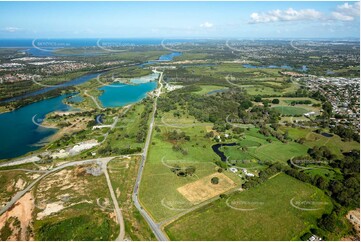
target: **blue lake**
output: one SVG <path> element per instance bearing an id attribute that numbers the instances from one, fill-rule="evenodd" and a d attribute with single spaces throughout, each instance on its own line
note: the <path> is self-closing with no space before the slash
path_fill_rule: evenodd
<path id="1" fill-rule="evenodd" d="M 52 129 L 43 127 L 36 125 L 33 121 L 40 124 L 47 114 L 56 111 L 65 111 L 70 110 L 70 106 L 63 103 L 63 100 L 71 95 L 70 101 L 77 102 L 81 101 L 82 97 L 72 94 L 68 94 L 36 102 L 10 112 L 0 114 L 0 159 L 14 158 L 36 150 L 40 148 L 45 140 L 57 132 L 57 129 Z M 120 83 L 102 87 L 100 88 L 103 92 L 99 99 L 104 107 L 119 107 L 138 102 L 147 96 L 147 93 L 157 88 L 157 82 L 152 80 L 158 76 L 152 74 L 145 77 L 135 78 L 130 81 L 135 85 L 129 85 Z M 78 85 L 94 78 L 101 72 L 85 75 L 56 86 L 50 87 L 46 87 L 40 90 L 28 93 L 20 96 L 5 100 L 2 102 L 9 102 L 45 93 L 51 90 L 62 87 Z M 171 60 L 175 55 L 167 55 L 167 57 L 161 57 L 163 60 L 167 59 Z"/>
<path id="2" fill-rule="evenodd" d="M 79 103 L 83 101 L 84 100 L 81 96 L 77 94 L 78 95 L 74 95 L 68 98 L 67 99 L 68 102 L 75 103 Z"/>
<path id="3" fill-rule="evenodd" d="M 162 61 L 169 61 L 173 60 L 174 57 L 177 57 L 183 54 L 180 52 L 173 52 L 173 53 L 165 55 L 160 56 L 159 60 Z"/>
<path id="4" fill-rule="evenodd" d="M 36 150 L 40 148 L 40 144 L 35 145 L 54 134 L 57 130 L 38 126 L 33 121 L 41 124 L 46 114 L 55 111 L 66 111 L 70 108 L 61 101 L 68 96 L 62 95 L 57 97 L 44 100 L 25 106 L 11 112 L 0 114 L 0 155 L 0 159 L 12 158 L 23 155 L 28 152 Z"/>
<path id="5" fill-rule="evenodd" d="M 118 83 L 107 86 L 102 87 L 98 88 L 104 92 L 98 97 L 104 107 L 118 107 L 123 106 L 137 102 L 145 98 L 148 92 L 155 90 L 157 86 L 157 82 L 149 82 L 136 85 L 130 85 Z"/>

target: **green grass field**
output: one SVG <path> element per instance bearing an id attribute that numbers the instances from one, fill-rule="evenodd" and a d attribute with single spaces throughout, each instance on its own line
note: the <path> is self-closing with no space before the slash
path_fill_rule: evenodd
<path id="1" fill-rule="evenodd" d="M 315 187 L 295 179 L 284 174 L 281 174 L 269 180 L 259 186 L 243 192 L 238 192 L 226 199 L 217 200 L 208 205 L 190 213 L 184 216 L 167 226 L 165 230 L 171 240 L 295 240 L 299 240 L 299 237 L 310 228 L 315 226 L 317 220 L 323 213 L 331 210 L 332 206 L 331 200 L 320 190 Z M 305 208 L 318 210 L 301 210 Z M 299 208 L 291 206 L 291 202 Z"/>
<path id="2" fill-rule="evenodd" d="M 208 85 L 201 85 L 199 86 L 203 89 L 200 91 L 194 93 L 196 93 L 200 95 L 204 95 L 214 91 L 223 90 L 224 90 L 228 89 L 222 86 Z"/>
<path id="3" fill-rule="evenodd" d="M 193 128 L 188 125 L 193 123 L 188 121 L 192 120 L 191 116 L 187 122 L 184 116 L 181 123 L 188 124 L 184 127 L 177 128 L 167 126 L 162 122 L 160 117 L 166 117 L 164 120 L 170 123 L 170 116 L 160 114 L 156 121 L 156 125 L 160 128 L 160 132 L 154 130 L 146 164 L 144 170 L 139 196 L 143 206 L 152 216 L 157 221 L 161 221 L 172 217 L 187 209 L 191 208 L 193 205 L 176 190 L 178 188 L 192 182 L 196 181 L 217 171 L 217 166 L 213 163 L 220 158 L 211 149 L 212 142 L 204 136 L 206 132 L 206 124 L 197 123 Z M 184 132 L 190 136 L 190 141 L 178 143 L 182 148 L 187 151 L 186 155 L 172 149 L 173 143 L 165 140 L 165 134 L 174 130 L 180 132 Z M 171 168 L 177 165 L 183 168 L 189 166 L 193 166 L 196 170 L 193 176 L 179 177 L 171 171 Z M 236 182 L 240 182 L 240 179 L 232 173 L 227 172 L 226 174 Z M 172 125 L 181 125 L 173 120 Z"/>
<path id="4" fill-rule="evenodd" d="M 257 159 L 262 161 L 281 162 L 285 162 L 294 156 L 299 156 L 307 154 L 307 147 L 298 143 L 290 141 L 287 143 L 283 143 L 273 137 L 267 137 L 259 133 L 258 132 L 258 128 L 251 128 L 250 130 L 246 130 L 244 134 L 244 139 L 240 141 L 240 146 L 228 147 L 227 148 L 225 155 L 230 157 L 230 159 L 241 160 L 249 158 Z M 240 147 L 247 147 L 246 152 L 239 149 Z M 271 144 L 265 140 L 269 138 L 272 142 Z"/>
<path id="5" fill-rule="evenodd" d="M 325 146 L 329 148 L 331 152 L 339 157 L 342 157 L 342 153 L 350 151 L 354 149 L 359 150 L 360 144 L 355 141 L 347 142 L 343 141 L 339 136 L 335 135 L 332 137 L 326 137 L 320 134 L 313 132 L 312 133 L 312 129 L 306 128 L 295 128 L 283 126 L 280 129 L 284 131 L 288 130 L 289 136 L 293 139 L 305 138 L 304 147 L 311 148 L 315 146 Z"/>
<path id="6" fill-rule="evenodd" d="M 274 106 L 276 107 L 271 107 L 281 113 L 283 115 L 291 116 L 296 115 L 302 115 L 310 111 L 306 109 L 301 107 L 289 106 Z"/>

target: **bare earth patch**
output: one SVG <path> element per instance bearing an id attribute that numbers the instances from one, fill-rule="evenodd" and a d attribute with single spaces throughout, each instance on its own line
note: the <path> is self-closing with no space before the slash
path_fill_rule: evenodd
<path id="1" fill-rule="evenodd" d="M 359 235 L 360 231 L 360 209 L 358 208 L 359 209 L 349 211 L 347 215 L 346 216 L 346 217 L 353 225 L 355 229 L 358 233 Z"/>
<path id="2" fill-rule="evenodd" d="M 19 190 L 23 190 L 25 187 L 26 183 L 23 179 L 19 178 L 15 185 L 15 187 Z"/>
<path id="3" fill-rule="evenodd" d="M 20 226 L 21 230 L 14 229 L 12 235 L 7 239 L 14 240 L 18 240 L 15 238 L 19 238 L 21 240 L 33 240 L 33 238 L 27 232 L 31 225 L 32 217 L 32 213 L 34 209 L 34 199 L 31 193 L 29 192 L 28 192 L 15 203 L 13 207 L 0 216 L 0 228 L 4 227 L 6 222 L 6 221 L 12 217 L 17 218 L 20 222 Z M 16 234 L 16 233 L 20 233 L 21 234 Z"/>
<path id="4" fill-rule="evenodd" d="M 181 187 L 177 188 L 177 191 L 183 195 L 187 200 L 194 204 L 198 204 L 211 198 L 221 194 L 235 187 L 236 187 L 236 183 L 232 181 L 232 180 L 222 173 L 215 173 L 201 179 L 191 183 L 189 183 Z M 214 177 L 219 177 L 219 184 L 212 184 L 210 180 Z"/>
<path id="5" fill-rule="evenodd" d="M 46 205 L 45 209 L 37 214 L 37 220 L 40 220 L 49 215 L 53 213 L 55 213 L 61 211 L 64 207 L 63 203 L 62 201 L 58 201 L 58 202 L 46 204 Z"/>

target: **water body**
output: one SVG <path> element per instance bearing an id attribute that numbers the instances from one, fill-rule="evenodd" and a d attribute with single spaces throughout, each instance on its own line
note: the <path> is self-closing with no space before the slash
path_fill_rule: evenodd
<path id="1" fill-rule="evenodd" d="M 217 89 L 219 90 L 214 90 L 207 93 L 209 95 L 219 93 L 228 91 L 228 89 Z"/>
<path id="2" fill-rule="evenodd" d="M 256 69 L 282 69 L 293 70 L 305 72 L 309 70 L 307 66 L 305 65 L 298 69 L 292 67 L 288 65 L 283 65 L 279 66 L 275 65 L 263 66 L 257 66 L 250 64 L 243 64 L 243 67 L 247 68 Z"/>
<path id="3" fill-rule="evenodd" d="M 33 116 L 35 121 L 41 124 L 44 117 L 49 113 L 56 111 L 66 111 L 71 110 L 69 106 L 63 103 L 64 99 L 75 94 L 68 94 L 36 102 L 10 112 L 0 114 L 0 159 L 5 159 L 17 157 L 38 149 L 41 147 L 40 141 L 50 137 L 57 132 L 57 129 L 52 129 L 41 127 L 33 123 Z M 134 103 L 139 101 L 146 97 L 147 93 L 156 89 L 158 82 L 151 82 L 149 78 L 154 78 L 153 74 L 148 77 L 148 82 L 136 85 L 116 84 L 123 87 L 105 86 L 101 88 L 104 92 L 99 98 L 102 103 L 105 107 L 118 107 Z M 3 102 L 8 102 L 45 93 L 49 91 L 57 88 L 78 85 L 97 77 L 98 73 L 93 73 L 71 80 L 68 82 L 51 87 L 47 87 L 40 90 L 2 101 Z M 79 101 L 80 96 L 72 96 L 69 101 Z M 136 82 L 136 78 L 133 80 Z"/>
<path id="4" fill-rule="evenodd" d="M 68 98 L 67 99 L 68 102 L 75 103 L 79 103 L 83 101 L 84 99 L 79 95 L 74 95 Z"/>
<path id="5" fill-rule="evenodd" d="M 130 83 L 135 84 L 140 84 L 149 82 L 153 81 L 157 81 L 157 80 L 159 77 L 159 73 L 154 73 L 150 74 L 146 76 L 134 78 L 130 79 Z"/>
<path id="6" fill-rule="evenodd" d="M 162 61 L 170 61 L 174 59 L 174 57 L 177 57 L 182 55 L 182 53 L 180 52 L 173 52 L 173 53 L 160 56 L 159 60 Z"/>
<path id="7" fill-rule="evenodd" d="M 95 38 L 82 38 L 66 39 L 58 38 L 44 39 L 40 38 L 38 39 L 19 39 L 0 39 L 0 47 L 15 48 L 28 48 L 33 47 L 32 43 L 39 47 L 58 47 L 62 48 L 91 47 L 96 47 L 99 42 L 100 46 L 120 47 L 125 46 L 150 46 L 152 45 L 157 46 L 161 45 L 163 39 L 159 38 L 105 38 L 101 39 Z M 178 43 L 185 43 L 204 42 L 204 40 L 192 39 L 170 39 L 163 42 L 166 46 Z"/>
<path id="8" fill-rule="evenodd" d="M 222 143 L 220 144 L 216 144 L 212 146 L 212 150 L 221 158 L 221 161 L 226 162 L 227 158 L 222 151 L 218 150 L 222 147 L 225 146 L 235 146 L 238 144 L 236 143 Z"/>
<path id="9" fill-rule="evenodd" d="M 100 72 L 96 73 L 87 74 L 78 78 L 76 78 L 67 82 L 57 85 L 52 86 L 50 87 L 46 87 L 42 89 L 28 93 L 27 93 L 23 95 L 7 99 L 0 102 L 1 103 L 6 103 L 8 102 L 20 100 L 25 98 L 34 96 L 48 92 L 56 89 L 61 88 L 78 85 L 86 82 L 92 79 L 97 77 L 99 73 L 101 73 L 103 72 Z"/>
<path id="10" fill-rule="evenodd" d="M 40 146 L 36 144 L 56 133 L 56 129 L 41 127 L 33 123 L 33 116 L 35 122 L 41 124 L 46 115 L 47 114 L 54 111 L 67 111 L 71 108 L 62 102 L 68 95 L 62 95 L 57 97 L 44 100 L 28 105 L 8 113 L 4 113 L 0 115 L 0 137 L 1 135 L 0 144 L 0 159 L 12 158 L 20 156 L 28 152 L 39 149 Z"/>
<path id="11" fill-rule="evenodd" d="M 321 135 L 323 135 L 325 137 L 329 138 L 333 137 L 333 134 L 327 133 L 326 132 L 322 132 Z"/>
<path id="12" fill-rule="evenodd" d="M 94 51 L 88 52 L 85 48 L 83 53 L 79 54 L 58 54 L 54 51 L 63 48 L 84 48 L 92 47 L 101 51 L 108 49 L 130 49 L 135 46 L 158 46 L 162 44 L 162 39 L 144 38 L 126 38 L 122 39 L 110 38 L 101 39 L 91 38 L 67 39 L 38 39 L 0 39 L 0 48 L 20 48 L 24 51 L 30 55 L 38 57 L 63 56 L 94 56 L 103 54 L 101 53 L 95 53 Z M 176 39 L 167 41 L 168 45 L 174 42 L 192 42 L 196 40 L 174 40 Z M 175 55 L 170 57 L 164 56 L 162 60 L 167 60 L 167 58 L 171 59 L 176 56 L 178 52 L 176 52 L 169 55 Z"/>
<path id="13" fill-rule="evenodd" d="M 292 69 L 292 67 L 287 65 L 277 66 L 277 65 L 261 66 L 257 66 L 249 64 L 243 64 L 243 67 L 247 68 L 256 69 L 275 69 L 279 68 L 284 69 Z"/>
<path id="14" fill-rule="evenodd" d="M 119 83 L 114 84 L 107 86 L 102 87 L 98 88 L 104 92 L 98 97 L 104 107 L 108 108 L 109 107 L 119 107 L 138 102 L 144 98 L 145 98 L 148 92 L 155 90 L 157 86 L 157 82 L 149 82 L 136 85 L 130 85 Z"/>

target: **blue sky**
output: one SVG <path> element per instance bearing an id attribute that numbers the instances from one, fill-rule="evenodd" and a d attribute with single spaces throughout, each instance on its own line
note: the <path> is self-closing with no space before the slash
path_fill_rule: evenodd
<path id="1" fill-rule="evenodd" d="M 0 2 L 0 38 L 132 38 L 136 37 L 155 38 L 296 38 L 338 38 L 359 37 L 360 31 L 359 2 L 300 2 L 285 1 L 281 2 Z"/>

